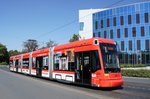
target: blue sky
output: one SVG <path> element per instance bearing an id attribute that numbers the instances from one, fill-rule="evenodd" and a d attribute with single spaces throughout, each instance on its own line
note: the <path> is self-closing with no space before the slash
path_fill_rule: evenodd
<path id="1" fill-rule="evenodd" d="M 0 0 L 0 43 L 5 44 L 9 51 L 10 50 L 16 50 L 14 49 L 21 51 L 23 47 L 23 42 L 27 40 L 28 39 L 36 39 L 39 43 L 40 46 L 44 45 L 45 42 L 49 41 L 49 39 L 53 40 L 60 44 L 68 42 L 70 37 L 74 34 L 77 34 L 79 30 L 78 15 L 78 11 L 81 9 L 100 8 L 111 7 L 113 7 L 109 5 L 116 3 L 114 2 L 120 1 L 120 2 L 112 6 L 120 6 L 125 4 L 136 3 L 134 2 L 150 1 L 148 0 L 121 0 L 123 1 L 117 0 Z M 67 25 L 65 25 L 73 21 L 75 21 L 71 24 Z M 63 25 L 63 28 L 59 28 L 62 27 Z"/>

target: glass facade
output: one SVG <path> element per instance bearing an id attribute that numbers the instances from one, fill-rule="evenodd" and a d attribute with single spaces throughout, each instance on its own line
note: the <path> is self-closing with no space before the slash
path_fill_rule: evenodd
<path id="1" fill-rule="evenodd" d="M 121 7 L 117 7 L 110 9 L 101 11 L 93 14 L 93 32 L 95 37 L 98 37 L 111 39 L 117 42 L 118 48 L 119 53 L 120 51 L 119 57 L 121 63 L 136 64 L 150 64 L 150 2 L 141 2 L 143 3 L 138 3 L 130 5 L 123 6 Z"/>

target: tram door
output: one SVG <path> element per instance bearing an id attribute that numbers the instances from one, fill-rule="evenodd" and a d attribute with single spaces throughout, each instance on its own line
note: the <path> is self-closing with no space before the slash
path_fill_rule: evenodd
<path id="1" fill-rule="evenodd" d="M 37 57 L 36 60 L 36 73 L 37 71 L 36 75 L 40 77 L 41 77 L 42 73 L 42 69 L 43 61 L 43 57 Z"/>
<path id="2" fill-rule="evenodd" d="M 91 84 L 91 71 L 90 67 L 91 69 L 90 64 L 90 52 L 89 51 L 87 52 L 80 52 L 75 54 L 76 67 L 75 72 L 76 72 L 75 75 L 75 81 L 79 83 L 86 84 Z"/>

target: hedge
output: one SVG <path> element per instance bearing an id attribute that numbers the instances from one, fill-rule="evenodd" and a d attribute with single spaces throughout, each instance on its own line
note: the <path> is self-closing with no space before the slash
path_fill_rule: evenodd
<path id="1" fill-rule="evenodd" d="M 120 67 L 123 68 L 132 68 L 141 67 L 145 67 L 147 65 L 143 64 L 120 64 Z"/>
<path id="2" fill-rule="evenodd" d="M 137 77 L 150 78 L 150 70 L 142 69 L 138 70 L 122 70 L 122 75 L 125 76 L 133 77 Z"/>

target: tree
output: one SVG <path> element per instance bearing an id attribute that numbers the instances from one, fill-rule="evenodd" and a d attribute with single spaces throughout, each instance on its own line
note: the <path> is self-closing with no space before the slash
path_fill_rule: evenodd
<path id="1" fill-rule="evenodd" d="M 69 42 L 79 41 L 78 40 L 80 39 L 80 35 L 78 34 L 73 34 L 72 38 L 70 38 Z"/>
<path id="2" fill-rule="evenodd" d="M 9 63 L 9 56 L 6 46 L 0 43 L 0 64 L 1 62 L 5 62 Z"/>
<path id="3" fill-rule="evenodd" d="M 11 50 L 7 53 L 9 53 L 9 56 L 14 56 L 22 53 L 17 50 Z"/>
<path id="4" fill-rule="evenodd" d="M 52 47 L 58 45 L 58 42 L 57 44 L 54 40 L 53 42 L 50 38 L 49 42 L 46 43 L 46 47 L 49 47 L 47 48 Z"/>
<path id="5" fill-rule="evenodd" d="M 37 40 L 31 39 L 29 39 L 23 43 L 24 48 L 23 51 L 25 52 L 29 52 L 34 51 L 39 48 L 37 47 L 39 46 Z"/>

